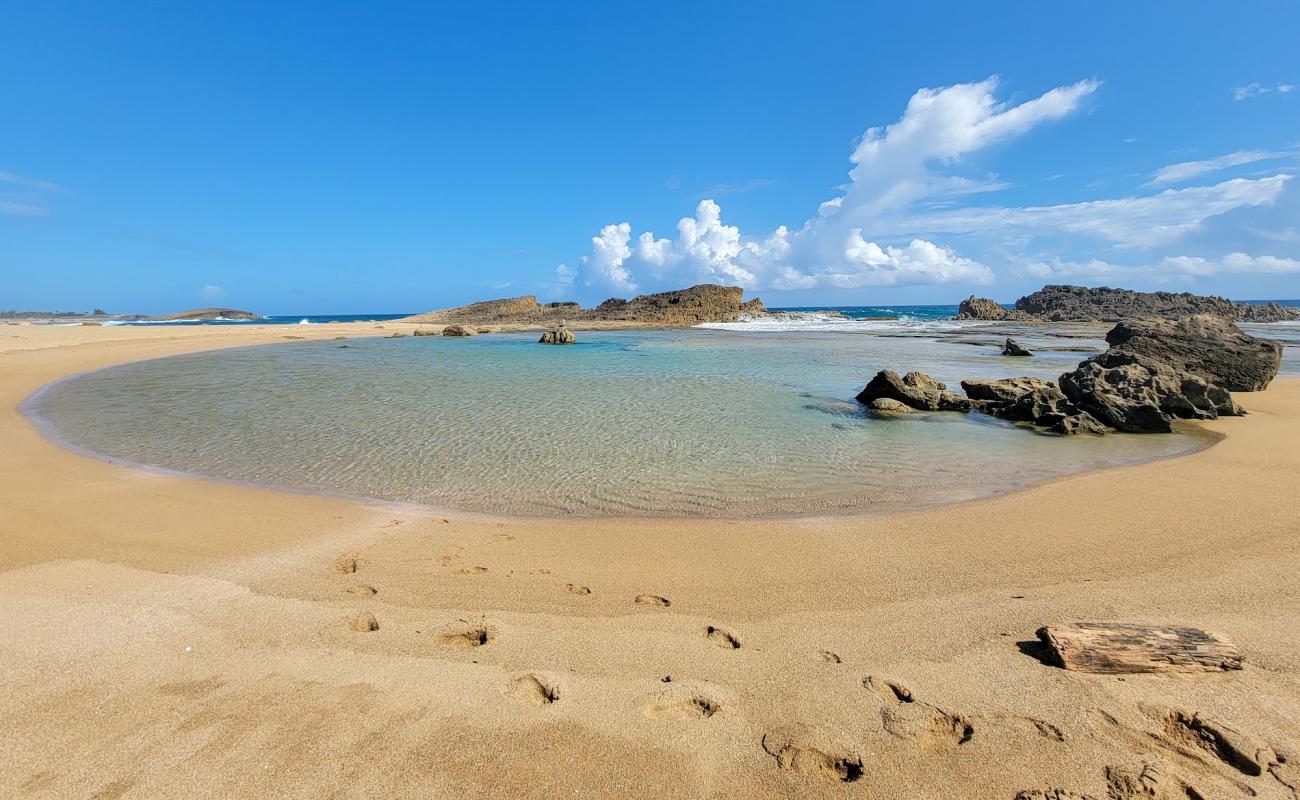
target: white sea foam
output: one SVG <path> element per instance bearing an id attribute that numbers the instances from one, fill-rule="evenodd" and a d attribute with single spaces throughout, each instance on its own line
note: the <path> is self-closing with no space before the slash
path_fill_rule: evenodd
<path id="1" fill-rule="evenodd" d="M 890 319 L 853 319 L 834 314 L 814 312 L 779 312 L 772 314 L 757 316 L 742 316 L 737 322 L 702 323 L 694 327 L 707 329 L 760 332 L 783 332 L 808 331 L 861 333 L 899 330 L 921 330 L 936 331 L 957 330 L 970 324 L 952 319 L 923 319 L 906 315 Z"/>

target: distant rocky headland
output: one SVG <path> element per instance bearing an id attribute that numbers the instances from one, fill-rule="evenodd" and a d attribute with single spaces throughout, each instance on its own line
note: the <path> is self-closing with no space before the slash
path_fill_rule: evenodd
<path id="1" fill-rule="evenodd" d="M 231 320 L 251 320 L 262 319 L 261 315 L 252 312 L 227 308 L 202 308 L 171 313 L 149 318 L 153 321 L 174 321 L 220 319 Z"/>
<path id="2" fill-rule="evenodd" d="M 1201 296 L 1188 293 L 1144 292 L 1104 287 L 1095 288 L 1067 285 L 1047 285 L 1042 289 L 1017 300 L 1010 310 L 992 300 L 972 296 L 960 304 L 957 319 L 970 320 L 1045 322 L 1117 322 L 1124 319 L 1145 318 L 1176 319 L 1199 315 L 1208 315 L 1237 322 L 1267 322 L 1300 320 L 1300 309 L 1272 303 L 1253 305 L 1214 296 Z"/>
<path id="3" fill-rule="evenodd" d="M 584 309 L 576 302 L 539 303 L 535 296 L 529 295 L 514 298 L 484 301 L 407 317 L 396 321 L 416 324 L 513 325 L 527 327 L 552 326 L 564 321 L 577 328 L 587 324 L 624 324 L 628 327 L 688 327 L 702 323 L 735 321 L 742 316 L 765 313 L 766 309 L 759 298 L 743 301 L 743 288 L 710 284 L 702 284 L 685 289 L 637 296 L 631 299 L 611 298 L 592 308 Z"/>

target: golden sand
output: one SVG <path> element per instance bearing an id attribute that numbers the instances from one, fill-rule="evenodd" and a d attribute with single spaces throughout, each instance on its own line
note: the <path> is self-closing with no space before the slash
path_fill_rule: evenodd
<path id="1" fill-rule="evenodd" d="M 414 327 L 353 325 L 112 328 L 0 325 L 0 753 L 0 797 L 82 798 L 728 797 L 1013 798 L 1021 791 L 1059 789 L 1090 797 L 1295 798 L 1300 766 L 1300 380 L 1278 380 L 1268 392 L 1239 396 L 1251 415 L 1205 425 L 1227 437 L 1209 450 L 1179 459 L 1078 475 L 989 500 L 886 516 L 774 520 L 527 520 L 438 513 L 221 484 L 118 467 L 63 450 L 45 441 L 16 407 L 38 387 L 66 375 L 124 361 L 297 337 L 384 335 Z M 1222 633 L 1242 648 L 1246 668 L 1222 674 L 1105 676 L 1052 669 L 1022 651 L 1038 626 L 1080 618 L 1192 625 Z M 1228 747 L 1196 720 L 1234 732 Z"/>

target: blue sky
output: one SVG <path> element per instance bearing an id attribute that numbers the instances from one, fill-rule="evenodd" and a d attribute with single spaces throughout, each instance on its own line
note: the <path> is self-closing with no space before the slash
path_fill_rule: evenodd
<path id="1" fill-rule="evenodd" d="M 953 302 L 973 292 L 1008 301 L 1047 282 L 1193 290 L 1241 298 L 1300 297 L 1300 88 L 1300 5 L 1291 2 L 1019 4 L 1000 14 L 981 4 L 745 3 L 528 4 L 334 3 L 25 3 L 1 1 L 0 15 L 0 308 L 91 308 L 150 313 L 216 303 L 268 313 L 398 312 L 526 293 L 591 301 L 705 281 L 740 283 L 773 305 Z"/>

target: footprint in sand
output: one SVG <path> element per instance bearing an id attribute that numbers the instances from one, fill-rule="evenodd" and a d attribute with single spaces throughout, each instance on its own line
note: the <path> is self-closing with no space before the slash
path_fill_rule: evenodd
<path id="1" fill-rule="evenodd" d="M 399 519 L 393 519 L 381 526 L 382 528 L 386 529 L 398 527 L 403 524 L 403 520 Z"/>
<path id="2" fill-rule="evenodd" d="M 377 593 L 377 589 L 369 584 L 361 583 L 347 589 L 347 593 L 361 597 L 374 597 Z"/>
<path id="3" fill-rule="evenodd" d="M 474 622 L 459 620 L 444 628 L 437 636 L 439 643 L 447 647 L 457 649 L 471 649 L 485 646 L 493 640 L 497 634 L 496 629 L 482 621 Z"/>
<path id="4" fill-rule="evenodd" d="M 712 626 L 707 626 L 702 632 L 703 636 L 716 645 L 724 649 L 740 649 L 742 645 L 739 639 L 734 635 L 725 630 Z"/>
<path id="5" fill-rule="evenodd" d="M 481 566 L 473 566 L 471 567 L 466 567 L 455 570 L 455 574 L 460 575 L 480 575 L 488 572 L 488 568 Z"/>
<path id="6" fill-rule="evenodd" d="M 914 740 L 920 750 L 930 751 L 953 748 L 966 744 L 974 736 L 974 727 L 963 718 L 926 703 L 912 702 L 886 706 L 881 709 L 882 722 L 886 731 L 900 738 Z"/>
<path id="7" fill-rule="evenodd" d="M 767 732 L 762 739 L 762 748 L 774 758 L 779 768 L 794 773 L 830 782 L 847 783 L 859 780 L 863 773 L 863 764 L 861 756 L 849 749 L 826 741 L 826 737 L 804 726 L 794 726 Z"/>
<path id="8" fill-rule="evenodd" d="M 501 543 L 513 541 L 515 537 L 513 535 L 505 533 L 498 533 L 491 536 L 491 541 L 495 543 Z"/>
<path id="9" fill-rule="evenodd" d="M 706 719 L 712 717 L 722 709 L 722 703 L 704 692 L 687 686 L 659 694 L 644 710 L 646 716 L 652 719 L 678 719 L 685 720 Z"/>
<path id="10" fill-rule="evenodd" d="M 351 617 L 348 623 L 351 630 L 358 632 L 373 632 L 379 630 L 379 624 L 376 618 L 372 613 L 367 612 L 363 612 Z"/>
<path id="11" fill-rule="evenodd" d="M 822 650 L 818 652 L 823 661 L 830 663 L 837 664 L 843 663 L 841 657 L 837 654 L 828 650 Z"/>
<path id="12" fill-rule="evenodd" d="M 894 703 L 913 703 L 912 691 L 902 684 L 871 675 L 862 679 L 863 686 L 887 702 Z"/>
<path id="13" fill-rule="evenodd" d="M 643 594 L 635 597 L 635 603 L 640 605 L 666 607 L 671 605 L 670 601 L 666 598 L 661 596 L 648 594 Z"/>
<path id="14" fill-rule="evenodd" d="M 569 583 L 564 585 L 565 590 L 569 593 L 577 595 L 590 595 L 591 591 L 589 587 L 571 583 Z"/>
<path id="15" fill-rule="evenodd" d="M 335 573 L 342 574 L 351 574 L 357 572 L 360 565 L 358 559 L 354 556 L 346 554 L 341 554 L 333 562 L 332 568 Z"/>
<path id="16" fill-rule="evenodd" d="M 558 701 L 560 696 L 558 689 L 554 682 L 544 677 L 534 673 L 528 673 L 517 677 L 511 681 L 504 691 L 507 696 L 522 703 L 538 707 L 545 707 Z"/>

